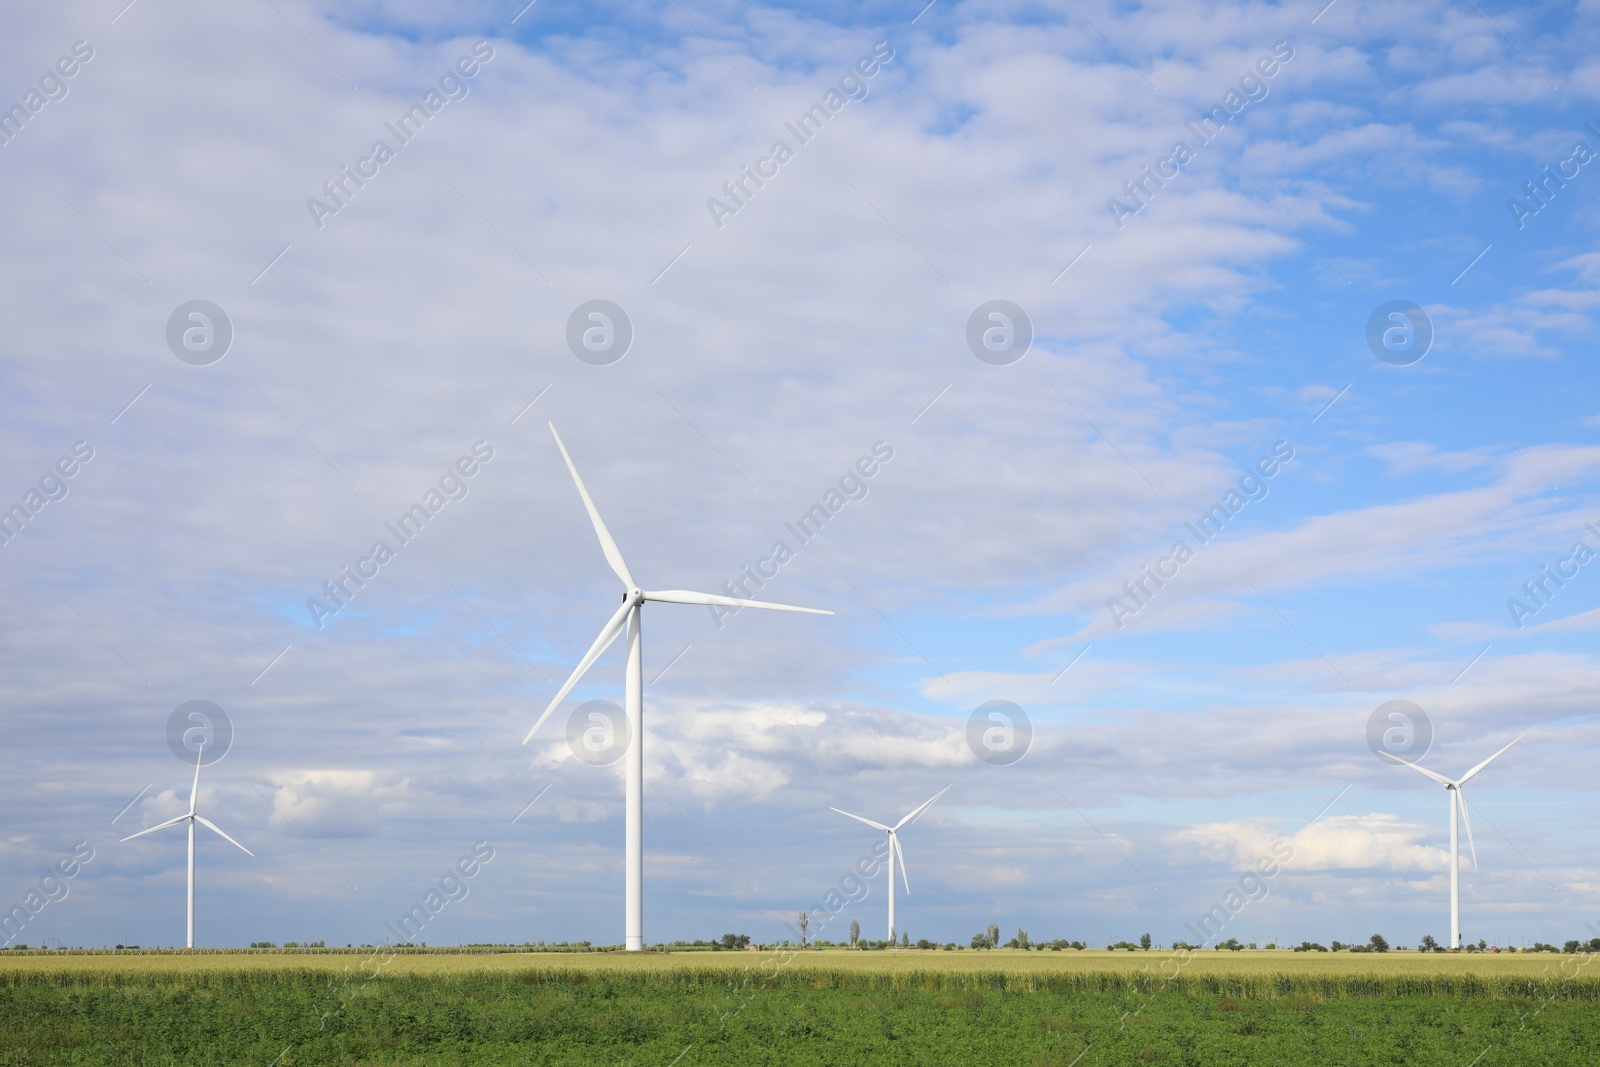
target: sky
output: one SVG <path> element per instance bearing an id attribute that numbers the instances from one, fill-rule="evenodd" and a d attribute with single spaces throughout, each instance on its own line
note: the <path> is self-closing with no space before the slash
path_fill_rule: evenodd
<path id="1" fill-rule="evenodd" d="M 550 432 L 553 422 L 639 582 L 830 609 L 832 617 L 651 603 L 644 608 L 645 940 L 780 939 L 807 908 L 813 937 L 884 936 L 886 875 L 850 876 L 881 836 L 829 807 L 890 823 L 950 787 L 905 833 L 899 930 L 963 945 L 989 923 L 1039 939 L 1198 941 L 1190 927 L 1275 856 L 1216 938 L 1297 943 L 1448 936 L 1448 794 L 1379 750 L 1454 777 L 1521 737 L 1466 788 L 1477 867 L 1463 839 L 1462 934 L 1502 945 L 1600 935 L 1593 819 L 1600 680 L 1600 378 L 1594 370 L 1600 183 L 1600 4 L 1362 3 L 612 3 L 73 0 L 7 13 L 0 50 L 0 431 L 0 651 L 7 766 L 0 778 L 0 904 L 26 906 L 9 943 L 182 945 L 186 854 L 181 826 L 120 840 L 186 812 L 200 744 L 200 810 L 254 855 L 200 830 L 196 944 L 379 943 L 433 890 L 416 942 L 622 941 L 622 751 L 589 701 L 622 702 L 623 645 L 613 645 L 526 745 L 520 743 L 613 611 L 621 594 Z"/>

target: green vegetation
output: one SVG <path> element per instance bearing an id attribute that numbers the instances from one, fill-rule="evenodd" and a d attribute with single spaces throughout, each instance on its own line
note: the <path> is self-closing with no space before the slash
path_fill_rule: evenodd
<path id="1" fill-rule="evenodd" d="M 1392 953 L 1366 973 L 1347 972 L 1333 954 L 1196 953 L 1194 962 L 1165 982 L 1156 968 L 1168 955 L 1136 953 L 1140 968 L 1109 969 L 1128 953 L 1094 954 L 1099 970 L 1076 966 L 1084 957 L 1001 950 L 990 954 L 841 952 L 702 954 L 672 956 L 397 956 L 388 964 L 330 954 L 330 966 L 306 966 L 314 957 L 259 953 L 227 959 L 215 956 L 19 958 L 0 969 L 0 1065 L 83 1064 L 600 1064 L 800 1064 L 943 1063 L 973 1065 L 1344 1063 L 1464 1064 L 1593 1063 L 1600 1054 L 1600 979 L 1542 974 L 1515 959 L 1411 954 L 1410 968 Z M 1255 954 L 1276 971 L 1240 969 Z"/>

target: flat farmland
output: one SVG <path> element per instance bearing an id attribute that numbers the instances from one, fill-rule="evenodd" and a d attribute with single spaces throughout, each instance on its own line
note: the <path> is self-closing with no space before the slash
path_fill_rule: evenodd
<path id="1" fill-rule="evenodd" d="M 422 953 L 300 952 L 8 955 L 0 962 L 0 1064 L 361 1064 L 736 1065 L 957 1064 L 961 1065 L 1224 1064 L 1461 1064 L 1590 1063 L 1600 1060 L 1600 984 L 1587 973 L 1586 958 L 1545 954 L 1467 955 L 1202 952 L 1180 968 L 1170 951 L 1134 952 L 777 951 L 667 954 L 426 952 Z"/>
<path id="2" fill-rule="evenodd" d="M 1305 975 L 1475 976 L 1485 978 L 1600 977 L 1600 966 L 1586 964 L 1587 958 L 1544 953 L 1425 953 L 1405 951 L 1378 953 L 1196 950 L 1185 954 L 1170 950 L 1128 951 L 908 950 L 904 951 L 798 950 L 776 947 L 758 951 L 714 952 L 652 952 L 633 955 L 617 952 L 426 951 L 389 953 L 382 949 L 333 951 L 235 951 L 0 954 L 0 973 L 86 973 L 112 971 L 131 975 L 204 970 L 249 971 L 296 970 L 340 972 L 377 970 L 386 975 L 439 976 L 469 972 L 578 971 L 600 975 L 646 975 L 676 971 L 728 972 L 730 978 L 746 970 L 802 970 L 890 976 L 920 973 L 1035 975 L 1149 973 L 1155 977 Z"/>

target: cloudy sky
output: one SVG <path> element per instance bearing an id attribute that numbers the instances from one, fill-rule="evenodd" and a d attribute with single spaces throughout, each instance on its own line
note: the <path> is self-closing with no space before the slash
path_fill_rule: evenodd
<path id="1" fill-rule="evenodd" d="M 0 550 L 7 771 L 0 779 L 0 897 L 18 902 L 80 841 L 94 854 L 14 942 L 182 944 L 183 831 L 118 840 L 186 811 L 195 740 L 213 737 L 199 809 L 256 854 L 201 834 L 198 943 L 373 942 L 479 841 L 494 853 L 418 941 L 622 940 L 621 766 L 567 742 L 580 702 L 621 699 L 622 646 L 614 646 L 526 747 L 519 743 L 615 607 L 619 593 L 546 425 L 555 423 L 643 585 L 715 591 L 761 569 L 763 598 L 833 610 L 832 617 L 650 605 L 645 639 L 647 940 L 783 935 L 783 920 L 821 901 L 875 838 L 829 805 L 889 822 L 951 785 L 904 839 L 911 887 L 899 923 L 911 936 L 964 941 L 990 921 L 1040 937 L 1175 939 L 1274 847 L 1293 856 L 1223 936 L 1398 941 L 1448 935 L 1446 793 L 1373 751 L 1405 732 L 1379 705 L 1413 702 L 1411 759 L 1454 776 L 1525 733 L 1467 792 L 1480 867 L 1463 871 L 1463 931 L 1470 940 L 1563 940 L 1593 922 L 1600 584 L 1600 391 L 1591 358 L 1600 285 L 1593 210 L 1600 195 L 1600 4 L 1149 3 L 502 3 L 78 0 L 9 14 L 0 41 L 1 505 L 13 508 Z M 884 927 L 884 878 L 815 934 Z M 1021 708 L 1028 731 L 972 717 L 991 700 Z M 390 528 L 417 506 L 428 523 L 404 540 Z M 790 529 L 817 506 L 827 522 L 804 541 Z M 227 716 L 189 720 L 196 699 Z"/>

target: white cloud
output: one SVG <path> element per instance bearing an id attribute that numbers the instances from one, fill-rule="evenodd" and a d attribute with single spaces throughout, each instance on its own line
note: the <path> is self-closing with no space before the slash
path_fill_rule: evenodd
<path id="1" fill-rule="evenodd" d="M 1192 847 L 1199 856 L 1241 869 L 1255 867 L 1263 860 L 1279 859 L 1285 871 L 1357 870 L 1428 871 L 1447 869 L 1448 851 L 1420 843 L 1428 829 L 1391 814 L 1373 813 L 1359 816 L 1330 816 L 1284 837 L 1269 820 L 1238 820 L 1194 826 L 1174 832 L 1169 839 L 1175 845 Z M 1282 860 L 1286 847 L 1290 858 Z"/>
<path id="2" fill-rule="evenodd" d="M 280 772 L 269 776 L 274 787 L 272 825 L 280 828 L 286 823 L 307 835 L 334 838 L 374 836 L 379 830 L 380 818 L 386 810 L 392 812 L 412 792 L 409 780 L 362 769 L 316 769 Z"/>

